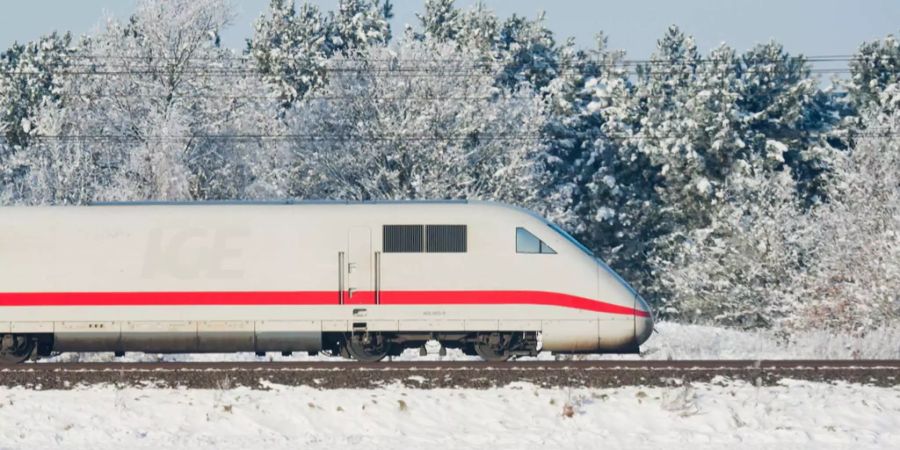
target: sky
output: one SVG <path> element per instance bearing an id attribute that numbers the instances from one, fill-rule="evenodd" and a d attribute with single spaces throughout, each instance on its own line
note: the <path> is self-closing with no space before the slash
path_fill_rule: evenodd
<path id="1" fill-rule="evenodd" d="M 755 44 L 774 39 L 784 44 L 789 52 L 810 55 L 844 55 L 853 53 L 861 42 L 900 33 L 900 0 L 617 0 L 485 0 L 486 5 L 501 17 L 517 14 L 532 17 L 545 10 L 547 23 L 560 40 L 573 36 L 580 47 L 593 47 L 595 33 L 604 31 L 612 48 L 625 49 L 631 59 L 647 58 L 654 49 L 656 40 L 670 24 L 676 24 L 695 38 L 700 48 L 704 52 L 724 42 L 739 50 L 745 50 Z M 0 49 L 9 47 L 14 41 L 27 41 L 54 30 L 70 30 L 77 34 L 88 33 L 101 25 L 107 16 L 128 17 L 137 0 L 5 0 L 0 11 Z M 267 6 L 269 0 L 231 0 L 235 11 L 234 24 L 222 33 L 223 45 L 243 49 L 246 38 L 252 34 L 252 23 Z M 424 0 L 393 0 L 395 17 L 391 23 L 396 36 L 401 34 L 405 24 L 417 25 L 415 13 L 421 11 Z M 338 0 L 309 0 L 325 9 L 333 9 Z M 459 6 L 468 7 L 478 0 L 456 0 Z"/>

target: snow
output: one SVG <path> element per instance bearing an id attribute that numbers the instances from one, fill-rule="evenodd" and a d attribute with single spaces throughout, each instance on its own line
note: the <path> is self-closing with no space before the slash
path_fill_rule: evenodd
<path id="1" fill-rule="evenodd" d="M 698 191 L 702 194 L 708 194 L 710 190 L 711 184 L 707 178 L 703 177 L 699 177 L 696 182 L 696 187 Z"/>
<path id="2" fill-rule="evenodd" d="M 243 388 L 210 390 L 123 389 L 101 386 L 64 391 L 35 391 L 19 388 L 0 390 L 0 448 L 206 448 L 229 449 L 262 448 L 424 448 L 599 448 L 720 448 L 725 445 L 803 448 L 890 447 L 900 441 L 900 389 L 843 384 L 832 385 L 784 380 L 780 386 L 760 388 L 744 383 L 716 383 L 655 388 L 629 387 L 610 389 L 557 388 L 548 390 L 523 383 L 490 390 L 449 389 L 423 390 L 391 386 L 373 390 L 318 390 L 313 388 L 273 386 L 266 392 Z"/>
<path id="3" fill-rule="evenodd" d="M 825 330 L 814 330 L 795 333 L 789 338 L 780 337 L 776 332 L 765 330 L 744 331 L 711 326 L 659 323 L 656 328 L 658 332 L 642 348 L 646 359 L 895 359 L 900 358 L 900 327 L 885 327 L 871 330 L 865 337 Z"/>
<path id="4" fill-rule="evenodd" d="M 595 216 L 595 220 L 598 221 L 608 220 L 615 217 L 615 212 L 612 208 L 606 207 L 599 207 Z"/>

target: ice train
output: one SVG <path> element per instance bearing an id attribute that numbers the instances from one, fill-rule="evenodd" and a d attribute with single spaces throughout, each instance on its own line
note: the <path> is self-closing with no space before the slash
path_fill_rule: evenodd
<path id="1" fill-rule="evenodd" d="M 3 207 L 0 216 L 0 363 L 15 363 L 57 352 L 130 352 L 186 353 L 201 352 L 329 352 L 364 361 L 379 360 L 408 348 L 421 348 L 429 339 L 491 361 L 536 354 L 540 350 L 567 353 L 636 352 L 654 327 L 649 306 L 625 281 L 563 230 L 532 212 L 504 204 L 475 201 L 416 202 L 137 203 L 58 207 Z"/>

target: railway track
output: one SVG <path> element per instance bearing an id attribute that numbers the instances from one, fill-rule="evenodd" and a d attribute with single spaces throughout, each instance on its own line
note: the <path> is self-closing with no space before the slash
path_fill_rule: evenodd
<path id="1" fill-rule="evenodd" d="M 900 386 L 900 360 L 704 360 L 682 361 L 533 361 L 500 363 L 480 362 L 408 362 L 357 363 L 353 362 L 229 362 L 197 363 L 47 363 L 19 365 L 0 369 L 0 386 L 39 389 L 70 389 L 85 385 L 104 384 L 123 387 L 134 386 L 215 389 L 243 386 L 264 390 L 274 385 L 303 385 L 324 389 L 347 388 L 372 388 L 397 383 L 416 388 L 472 388 L 481 389 L 523 382 L 549 387 L 613 387 L 631 385 L 663 386 L 699 382 L 725 382 L 729 380 L 741 380 L 759 385 L 775 385 L 785 378 L 823 382 L 841 381 L 886 386 Z"/>

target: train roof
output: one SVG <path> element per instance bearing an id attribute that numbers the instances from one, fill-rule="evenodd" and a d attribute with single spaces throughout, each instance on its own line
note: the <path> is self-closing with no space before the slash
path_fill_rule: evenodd
<path id="1" fill-rule="evenodd" d="M 83 205 L 39 205 L 35 206 L 13 205 L 6 207 L 0 207 L 0 210 L 39 210 L 43 209 L 64 210 L 73 210 L 111 207 L 116 208 L 141 207 L 210 207 L 217 206 L 256 207 L 311 206 L 425 206 L 434 207 L 444 205 L 456 207 L 471 206 L 505 210 L 531 216 L 544 222 L 548 221 L 536 212 L 524 207 L 498 201 L 457 199 L 449 200 L 376 200 L 357 201 L 351 200 L 301 200 L 283 199 L 281 200 L 214 200 L 192 201 L 129 201 L 93 202 Z"/>
<path id="2" fill-rule="evenodd" d="M 442 200 L 366 200 L 362 201 L 350 200 L 301 200 L 285 199 L 283 200 L 213 200 L 191 201 L 131 201 L 97 202 L 90 202 L 85 206 L 190 206 L 213 205 L 329 205 L 404 204 L 469 204 L 469 200 L 462 199 Z M 477 202 L 478 203 L 490 203 L 501 204 L 496 202 Z"/>

